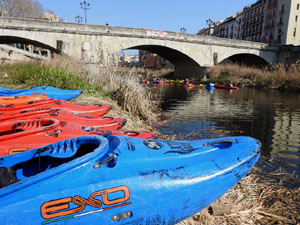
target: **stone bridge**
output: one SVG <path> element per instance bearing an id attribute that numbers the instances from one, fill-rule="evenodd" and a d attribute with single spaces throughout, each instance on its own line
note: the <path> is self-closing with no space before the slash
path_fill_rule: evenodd
<path id="1" fill-rule="evenodd" d="M 262 43 L 253 42 L 220 38 L 209 36 L 202 36 L 173 32 L 111 26 L 107 26 L 86 24 L 25 19 L 7 18 L 0 18 L 0 44 L 15 43 L 22 43 L 31 44 L 48 49 L 60 54 L 65 54 L 71 56 L 88 64 L 92 64 L 109 65 L 116 53 L 121 50 L 130 49 L 136 49 L 145 50 L 157 54 L 170 61 L 175 67 L 175 75 L 180 76 L 193 76 L 202 74 L 204 68 L 210 67 L 228 60 L 251 64 L 266 64 L 273 65 L 279 62 L 284 62 L 288 57 L 288 53 L 282 50 L 280 46 L 272 46 Z"/>

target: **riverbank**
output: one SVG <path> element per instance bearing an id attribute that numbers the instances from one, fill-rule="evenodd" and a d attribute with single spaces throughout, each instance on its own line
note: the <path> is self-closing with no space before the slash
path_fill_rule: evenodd
<path id="1" fill-rule="evenodd" d="M 298 180 L 299 178 L 293 174 L 289 174 L 279 170 L 271 174 L 258 167 L 254 167 L 250 173 L 231 189 L 215 202 L 195 215 L 177 224 L 180 225 L 240 225 L 244 224 L 253 225 L 280 224 L 300 225 L 300 188 L 293 187 L 294 182 Z"/>
<path id="2" fill-rule="evenodd" d="M 235 64 L 219 65 L 208 69 L 207 77 L 209 82 L 216 83 L 225 84 L 231 80 L 235 86 L 242 87 L 251 87 L 263 89 L 270 89 L 284 91 L 300 92 L 300 60 L 294 64 L 287 66 L 280 64 L 270 68 L 265 68 L 261 69 L 253 67 L 249 67 Z"/>
<path id="3" fill-rule="evenodd" d="M 255 167 L 250 174 L 243 179 L 223 196 L 210 206 L 186 220 L 178 224 L 268 224 L 296 224 L 300 223 L 299 213 L 300 209 L 300 189 L 289 185 L 299 178 L 292 175 L 279 171 L 277 173 L 269 174 Z M 26 77 L 30 78 L 32 74 L 42 73 L 42 77 L 55 76 L 60 74 L 62 82 L 56 83 L 61 87 L 60 85 L 67 85 L 64 78 L 67 74 L 72 81 L 72 74 L 76 75 L 80 81 L 79 82 L 85 90 L 81 96 L 73 100 L 75 102 L 89 104 L 110 104 L 114 107 L 107 116 L 127 118 L 127 123 L 122 130 L 150 130 L 155 131 L 151 125 L 160 118 L 159 113 L 154 110 L 156 105 L 152 100 L 147 90 L 140 89 L 141 85 L 135 86 L 134 80 L 134 72 L 128 70 L 127 74 L 116 74 L 113 70 L 109 69 L 102 71 L 100 75 L 89 74 L 77 65 L 68 65 L 74 68 L 62 67 L 58 67 L 54 64 L 54 69 L 49 72 L 47 69 L 32 71 Z M 11 78 L 16 82 L 11 73 L 7 72 L 7 77 L 3 72 L 3 68 L 1 68 L 2 74 L 0 83 L 6 82 Z M 37 85 L 55 85 L 54 80 L 38 79 L 35 75 L 33 81 L 41 80 L 49 83 L 34 83 Z M 19 84 L 5 84 L 12 88 L 16 85 L 20 88 L 30 84 L 24 82 Z M 175 137 L 159 136 L 159 139 L 172 139 Z M 22 81 L 27 73 L 23 73 L 18 80 Z M 123 75 L 126 79 L 120 79 Z M 124 80 L 129 82 L 124 84 Z"/>

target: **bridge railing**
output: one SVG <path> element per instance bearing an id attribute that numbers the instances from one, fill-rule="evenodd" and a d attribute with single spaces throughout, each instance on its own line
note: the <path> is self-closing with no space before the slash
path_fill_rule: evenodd
<path id="1" fill-rule="evenodd" d="M 265 49 L 269 49 L 273 51 L 277 50 L 277 46 L 271 46 L 263 43 L 240 40 L 236 40 L 211 36 L 207 36 L 201 35 L 180 33 L 178 32 L 166 31 L 138 28 L 123 27 L 102 25 L 86 24 L 78 23 L 60 22 L 32 19 L 6 18 L 1 17 L 0 20 L 0 30 L 4 29 L 25 30 L 34 31 L 57 32 L 62 33 L 85 34 L 108 36 L 118 36 L 137 37 L 153 39 L 161 39 L 173 41 L 180 41 L 194 43 L 210 44 L 213 45 L 239 47 L 246 48 Z"/>

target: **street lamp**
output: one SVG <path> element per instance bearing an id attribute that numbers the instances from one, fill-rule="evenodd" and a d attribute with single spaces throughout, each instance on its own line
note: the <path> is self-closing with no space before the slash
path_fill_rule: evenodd
<path id="1" fill-rule="evenodd" d="M 90 9 L 90 4 L 85 1 L 80 3 L 81 9 L 83 9 L 85 12 L 85 23 L 87 23 L 86 11 Z"/>
<path id="2" fill-rule="evenodd" d="M 183 27 L 179 30 L 183 33 L 186 33 L 186 28 Z"/>
<path id="3" fill-rule="evenodd" d="M 75 17 L 75 21 L 79 23 L 83 22 L 82 21 L 82 17 L 78 15 Z"/>
<path id="4" fill-rule="evenodd" d="M 206 22 L 209 28 L 208 36 L 209 35 L 211 34 L 211 26 L 213 23 L 214 22 L 210 19 L 207 19 Z"/>

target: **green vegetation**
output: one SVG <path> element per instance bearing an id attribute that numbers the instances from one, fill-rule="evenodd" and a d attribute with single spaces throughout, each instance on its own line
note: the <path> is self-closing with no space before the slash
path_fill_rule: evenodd
<path id="1" fill-rule="evenodd" d="M 27 88 L 37 86 L 51 86 L 64 89 L 74 89 L 93 90 L 97 89 L 93 85 L 89 85 L 84 79 L 78 77 L 73 73 L 67 72 L 63 69 L 61 69 L 44 65 L 30 64 L 10 64 L 1 66 L 2 74 L 7 73 L 7 79 L 5 79 L 7 84 L 21 85 Z"/>
<path id="2" fill-rule="evenodd" d="M 219 65 L 209 69 L 208 73 L 209 81 L 216 83 L 221 83 L 225 84 L 230 80 L 232 80 L 235 86 L 246 86 L 259 88 L 270 89 L 274 89 L 284 91 L 300 91 L 300 61 L 287 67 L 283 64 L 279 64 L 271 68 L 266 68 L 260 69 L 253 67 L 243 66 L 235 64 Z"/>

